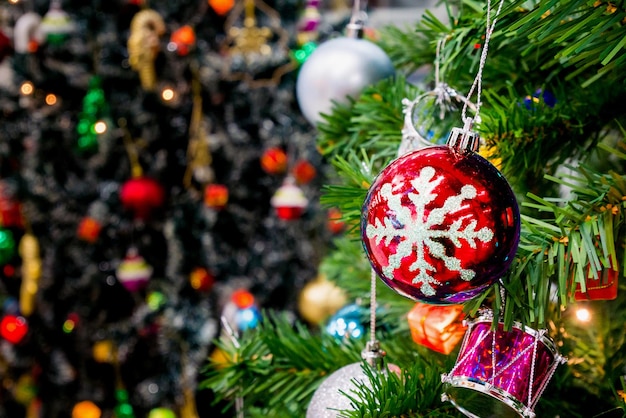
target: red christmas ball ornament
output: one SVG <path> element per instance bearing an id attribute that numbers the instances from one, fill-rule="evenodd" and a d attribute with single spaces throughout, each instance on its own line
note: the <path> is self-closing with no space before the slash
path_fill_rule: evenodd
<path id="1" fill-rule="evenodd" d="M 28 332 L 29 327 L 27 322 L 25 318 L 21 316 L 15 315 L 5 315 L 0 322 L 0 336 L 9 342 L 13 344 L 17 344 L 21 342 L 24 338 Z"/>
<path id="2" fill-rule="evenodd" d="M 226 185 L 218 184 L 210 184 L 205 187 L 204 194 L 204 202 L 206 206 L 215 209 L 219 210 L 223 209 L 226 205 L 228 201 L 229 195 L 229 191 Z"/>
<path id="3" fill-rule="evenodd" d="M 208 3 L 213 9 L 217 14 L 222 16 L 228 13 L 234 6 L 234 0 L 208 0 Z"/>
<path id="4" fill-rule="evenodd" d="M 474 152 L 474 144 L 467 150 L 467 136 L 476 134 L 454 128 L 447 145 L 429 147 L 403 155 L 394 161 L 379 174 L 369 189 L 362 211 L 361 236 L 368 257 L 375 271 L 384 282 L 398 293 L 412 299 L 434 304 L 462 303 L 484 292 L 505 273 L 513 259 L 519 242 L 520 216 L 514 193 L 500 172 L 489 162 Z"/>
<path id="5" fill-rule="evenodd" d="M 287 168 L 287 161 L 288 161 L 286 153 L 282 149 L 275 147 L 273 147 L 266 150 L 261 157 L 261 166 L 264 171 L 269 174 L 281 174 L 285 172 Z"/>
<path id="6" fill-rule="evenodd" d="M 153 210 L 160 207 L 164 203 L 165 193 L 163 187 L 154 179 L 141 176 L 130 179 L 122 185 L 120 192 L 120 199 L 124 208 L 133 212 L 136 218 L 145 220 L 149 217 Z"/>
<path id="7" fill-rule="evenodd" d="M 231 296 L 231 300 L 235 305 L 238 309 L 244 309 L 252 307 L 255 303 L 255 299 L 253 294 L 248 291 L 244 289 L 238 289 L 233 292 Z"/>
<path id="8" fill-rule="evenodd" d="M 330 208 L 328 212 L 327 228 L 331 233 L 335 234 L 339 234 L 345 230 L 345 223 L 342 219 L 342 214 L 340 210 L 336 208 Z"/>
<path id="9" fill-rule="evenodd" d="M 204 292 L 209 291 L 213 286 L 215 282 L 214 276 L 208 272 L 206 268 L 200 267 L 196 267 L 190 274 L 189 280 L 192 287 L 196 290 Z"/>
<path id="10" fill-rule="evenodd" d="M 15 194 L 11 187 L 5 182 L 0 182 L 0 227 L 10 228 L 12 227 L 23 228 L 23 220 L 21 208 L 21 203 L 15 198 Z"/>
<path id="11" fill-rule="evenodd" d="M 274 208 L 277 216 L 284 220 L 294 220 L 300 218 L 304 212 L 308 203 L 308 201 L 299 187 L 295 185 L 291 179 L 287 179 L 283 185 L 278 189 L 271 199 L 271 204 Z"/>
<path id="12" fill-rule="evenodd" d="M 179 56 L 184 56 L 188 55 L 191 49 L 195 46 L 196 40 L 196 35 L 194 30 L 190 25 L 186 25 L 174 31 L 171 35 L 170 40 L 170 44 Z"/>
<path id="13" fill-rule="evenodd" d="M 316 168 L 309 162 L 305 160 L 301 160 L 296 163 L 291 172 L 293 176 L 298 184 L 306 184 L 313 180 L 317 173 Z"/>
<path id="14" fill-rule="evenodd" d="M 92 243 L 96 242 L 99 236 L 102 226 L 97 220 L 91 217 L 86 217 L 81 220 L 78 226 L 77 233 L 78 238 L 82 240 L 87 242 Z"/>

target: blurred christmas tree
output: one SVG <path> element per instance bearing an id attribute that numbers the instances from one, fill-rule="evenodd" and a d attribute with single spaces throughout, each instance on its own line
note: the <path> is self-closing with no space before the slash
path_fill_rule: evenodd
<path id="1" fill-rule="evenodd" d="M 323 315 L 329 297 L 316 302 L 321 314 L 308 320 L 314 326 L 292 325 L 288 318 L 270 313 L 259 329 L 222 339 L 223 357 L 207 370 L 205 383 L 242 416 L 375 417 L 473 416 L 616 417 L 625 416 L 626 304 L 622 270 L 625 260 L 624 197 L 626 193 L 624 124 L 626 11 L 623 4 L 598 1 L 510 1 L 487 4 L 465 1 L 446 3 L 449 19 L 445 23 L 427 11 L 415 28 L 388 27 L 380 32 L 379 44 L 395 64 L 396 76 L 373 84 L 348 103 L 337 104 L 317 122 L 319 149 L 335 168 L 322 196 L 322 203 L 340 209 L 347 235 L 335 240 L 319 271 L 330 284 L 318 283 L 318 291 L 330 296 L 333 283 L 347 293 L 347 305 L 333 316 Z M 385 359 L 397 373 L 379 372 L 381 349 L 386 352 Z M 480 158 L 471 148 L 476 138 L 480 135 Z M 389 286 L 376 286 L 371 277 L 380 276 Z M 463 128 L 452 132 L 453 141 L 445 144 L 451 127 Z M 315 301 L 307 288 L 301 300 Z M 325 65 L 338 65 L 334 56 Z"/>
<path id="2" fill-rule="evenodd" d="M 327 227 L 328 213 L 318 204 L 321 185 L 328 168 L 316 148 L 314 130 L 301 114 L 295 99 L 296 52 L 305 44 L 298 39 L 306 4 L 301 1 L 99 1 L 13 0 L 0 3 L 1 28 L 0 143 L 0 369 L 0 417 L 181 417 L 214 416 L 211 391 L 198 389 L 199 376 L 222 326 L 219 319 L 224 316 L 237 331 L 256 326 L 262 308 L 295 313 L 298 293 L 305 284 L 318 276 L 317 269 L 333 230 Z M 319 25 L 315 5 L 308 13 L 310 40 L 333 33 L 332 25 Z"/>

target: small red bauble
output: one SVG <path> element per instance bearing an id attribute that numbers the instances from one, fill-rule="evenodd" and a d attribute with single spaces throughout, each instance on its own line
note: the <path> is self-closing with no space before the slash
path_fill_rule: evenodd
<path id="1" fill-rule="evenodd" d="M 231 297 L 232 302 L 240 309 L 244 309 L 252 307 L 255 303 L 255 299 L 253 295 L 248 291 L 243 289 L 239 289 L 234 291 Z"/>
<path id="2" fill-rule="evenodd" d="M 367 255 L 374 269 L 384 282 L 401 295 L 427 303 L 438 304 L 462 303 L 485 291 L 503 275 L 512 261 L 519 242 L 520 216 L 515 196 L 507 182 L 492 164 L 474 152 L 462 152 L 449 146 L 433 146 L 409 153 L 395 160 L 378 175 L 368 192 L 363 208 L 361 226 L 362 238 Z"/>
<path id="3" fill-rule="evenodd" d="M 195 290 L 202 291 L 208 291 L 214 286 L 215 279 L 205 268 L 201 267 L 196 267 L 190 274 L 189 280 L 191 285 Z"/>
<path id="4" fill-rule="evenodd" d="M 274 207 L 276 215 L 283 220 L 294 220 L 300 218 L 304 212 L 308 202 L 301 189 L 289 180 L 287 180 L 276 192 L 271 199 L 271 205 Z"/>
<path id="5" fill-rule="evenodd" d="M 175 47 L 176 52 L 180 56 L 186 56 L 194 46 L 196 42 L 196 37 L 194 29 L 190 25 L 186 25 L 176 30 L 171 34 L 170 41 Z"/>
<path id="6" fill-rule="evenodd" d="M 17 344 L 21 342 L 24 338 L 28 332 L 28 324 L 25 318 L 21 316 L 13 315 L 6 315 L 0 322 L 0 335 L 9 342 L 13 344 Z"/>
<path id="7" fill-rule="evenodd" d="M 328 212 L 328 216 L 327 227 L 330 232 L 334 234 L 338 234 L 344 231 L 345 227 L 345 223 L 342 219 L 342 214 L 340 210 L 336 208 L 331 208 Z"/>
<path id="8" fill-rule="evenodd" d="M 281 174 L 285 172 L 287 168 L 287 155 L 282 149 L 275 147 L 266 150 L 261 157 L 261 166 L 264 171 L 269 174 Z"/>
<path id="9" fill-rule="evenodd" d="M 218 210 L 223 209 L 226 205 L 228 201 L 229 196 L 229 192 L 228 188 L 224 185 L 218 184 L 210 184 L 205 187 L 204 196 L 204 202 L 207 207 L 213 208 Z"/>
<path id="10" fill-rule="evenodd" d="M 77 236 L 82 240 L 87 242 L 92 243 L 96 242 L 99 236 L 102 226 L 98 221 L 93 218 L 89 217 L 84 217 L 81 221 L 78 227 L 77 232 Z"/>
<path id="11" fill-rule="evenodd" d="M 218 15 L 224 15 L 228 13 L 234 6 L 234 0 L 208 0 L 208 4 L 213 8 Z"/>
<path id="12" fill-rule="evenodd" d="M 149 217 L 153 210 L 161 206 L 164 202 L 165 194 L 162 186 L 154 179 L 147 177 L 137 177 L 129 180 L 122 185 L 120 192 L 120 199 L 125 209 L 131 210 L 137 219 L 145 219 Z"/>
<path id="13" fill-rule="evenodd" d="M 315 167 L 309 162 L 305 160 L 301 160 L 296 163 L 291 172 L 297 183 L 302 184 L 306 184 L 315 178 L 317 173 Z"/>
<path id="14" fill-rule="evenodd" d="M 5 182 L 0 182 L 0 227 L 10 228 L 11 227 L 23 228 L 23 220 L 20 201 L 16 200 L 10 187 Z"/>

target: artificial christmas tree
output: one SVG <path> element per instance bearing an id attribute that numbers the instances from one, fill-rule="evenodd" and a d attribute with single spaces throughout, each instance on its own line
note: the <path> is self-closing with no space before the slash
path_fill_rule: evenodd
<path id="1" fill-rule="evenodd" d="M 349 301 L 367 302 L 377 294 L 375 333 L 388 360 L 400 366 L 401 375 L 377 373 L 362 364 L 368 379 L 341 393 L 350 401 L 329 416 L 353 417 L 492 416 L 590 417 L 595 416 L 622 417 L 625 412 L 626 296 L 622 284 L 615 296 L 594 299 L 592 290 L 615 281 L 608 278 L 622 275 L 624 251 L 625 140 L 623 102 L 626 92 L 622 75 L 626 62 L 623 48 L 625 9 L 615 3 L 578 1 L 506 2 L 495 5 L 448 1 L 449 21 L 443 22 L 427 11 L 415 28 L 388 27 L 381 31 L 380 43 L 397 70 L 395 79 L 378 82 L 347 103 L 338 104 L 317 123 L 319 149 L 337 170 L 321 198 L 326 205 L 339 209 L 347 226 L 346 236 L 336 239 L 320 267 L 326 278 L 347 292 Z M 443 212 L 440 222 L 429 225 L 427 204 L 441 193 L 431 183 L 453 181 L 470 184 L 476 176 L 444 176 L 422 166 L 389 174 L 386 167 L 402 164 L 403 131 L 420 135 L 419 147 L 441 143 L 438 133 L 450 128 L 445 118 L 433 118 L 429 111 L 454 112 L 447 96 L 434 94 L 435 105 L 410 112 L 411 130 L 407 130 L 404 105 L 440 90 L 441 79 L 471 100 L 474 87 L 479 86 L 472 129 L 481 137 L 481 152 L 509 183 L 520 214 L 510 207 L 493 225 L 506 225 L 519 217 L 519 245 L 506 246 L 509 252 L 485 265 L 501 269 L 489 284 L 462 301 L 468 326 L 463 343 L 448 355 L 414 343 L 406 319 L 415 302 L 401 296 L 417 297 L 414 289 L 395 292 L 399 283 L 424 289 L 424 270 L 446 291 L 452 286 L 445 269 L 459 271 L 481 255 L 472 253 L 481 243 L 455 254 L 473 235 L 447 236 L 451 225 L 458 231 L 480 231 L 477 217 L 494 215 L 491 204 L 481 204 L 478 210 L 463 202 Z M 240 387 L 238 410 L 249 416 L 302 416 L 318 387 L 341 368 L 359 360 L 364 340 L 334 339 L 321 327 L 312 331 L 299 325 L 294 328 L 288 319 L 270 315 L 260 329 L 241 335 L 236 346 L 225 341 L 222 348 L 229 353 L 229 363 L 207 371 L 205 385 L 216 390 L 220 399 L 229 400 L 228 388 Z M 373 293 L 369 280 L 372 267 L 395 291 L 382 287 Z M 360 222 L 371 213 L 371 206 L 383 206 L 371 222 Z M 437 153 L 441 145 L 416 152 Z M 367 194 L 372 186 L 381 186 L 379 194 Z M 458 120 L 465 123 L 463 100 Z M 263 396 L 269 388 L 276 391 L 276 396 Z M 450 300 L 424 300 L 431 303 L 454 302 Z M 584 302 L 579 294 L 590 289 Z M 436 157 L 425 161 L 434 164 L 441 160 Z M 457 219 L 457 210 L 469 211 Z M 438 207 L 445 208 L 447 194 Z"/>
<path id="2" fill-rule="evenodd" d="M 2 82 L 0 88 L 0 313 L 2 321 L 0 340 L 0 417 L 78 417 L 215 416 L 211 391 L 198 388 L 199 377 L 222 327 L 221 320 L 235 290 L 244 290 L 255 298 L 254 321 L 237 316 L 231 326 L 243 329 L 256 326 L 262 308 L 295 313 L 300 289 L 318 276 L 317 268 L 329 239 L 326 210 L 319 206 L 319 190 L 328 168 L 316 149 L 315 133 L 296 105 L 295 88 L 297 61 L 292 58 L 304 5 L 297 1 L 177 2 L 20 0 L 0 3 L 2 32 L 14 48 L 2 47 Z M 309 165 L 298 186 L 307 204 L 296 219 L 284 220 L 275 214 L 272 198 L 289 175 L 287 170 L 267 172 L 262 160 L 266 149 L 285 149 L 290 164 L 305 160 Z M 316 28 L 323 38 L 332 34 L 333 26 Z M 268 35 L 261 40 L 253 35 L 257 30 Z"/>

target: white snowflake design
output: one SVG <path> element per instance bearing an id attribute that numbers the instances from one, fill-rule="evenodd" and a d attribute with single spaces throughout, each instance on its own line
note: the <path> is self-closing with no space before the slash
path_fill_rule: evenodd
<path id="1" fill-rule="evenodd" d="M 408 269 L 416 272 L 412 284 L 422 283 L 420 289 L 425 296 L 435 296 L 435 290 L 433 286 L 442 284 L 433 276 L 435 268 L 425 260 L 425 249 L 428 248 L 429 255 L 443 261 L 448 269 L 459 272 L 462 279 L 468 282 L 474 278 L 476 271 L 461 268 L 460 260 L 446 255 L 444 245 L 435 239 L 442 238 L 450 240 L 457 248 L 461 247 L 461 240 L 466 241 L 471 248 L 476 248 L 476 239 L 486 243 L 493 239 L 493 231 L 486 227 L 476 230 L 477 220 L 472 220 L 461 230 L 463 219 L 456 219 L 447 230 L 432 229 L 433 226 L 441 225 L 446 215 L 459 211 L 464 200 L 473 199 L 476 195 L 476 188 L 470 185 L 463 186 L 459 195 L 447 197 L 442 207 L 433 209 L 425 217 L 425 207 L 437 197 L 435 190 L 441 182 L 443 178 L 433 179 L 436 170 L 432 167 L 427 166 L 422 169 L 417 177 L 410 181 L 415 191 L 407 195 L 415 207 L 415 216 L 412 217 L 410 208 L 403 206 L 401 202 L 402 194 L 394 192 L 390 183 L 385 183 L 380 190 L 379 196 L 388 202 L 391 215 L 384 218 L 383 222 L 377 219 L 366 227 L 366 236 L 371 239 L 375 238 L 378 246 L 382 240 L 387 247 L 395 238 L 401 239 L 394 254 L 389 256 L 387 266 L 383 267 L 383 275 L 393 279 L 393 271 L 401 267 L 402 259 L 410 255 L 415 249 L 416 259 Z"/>

